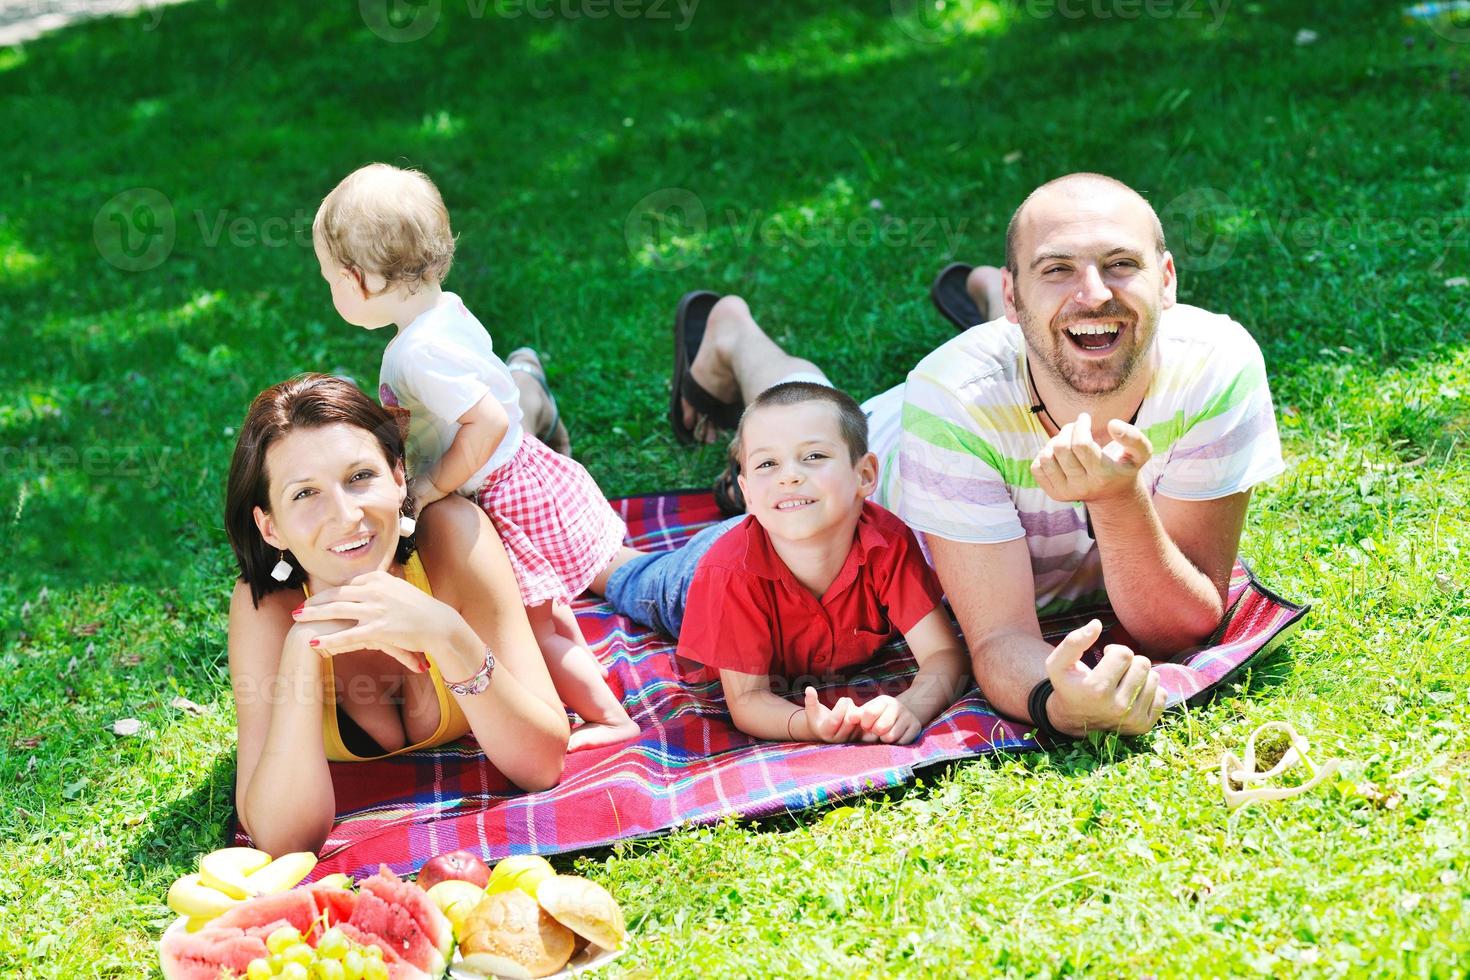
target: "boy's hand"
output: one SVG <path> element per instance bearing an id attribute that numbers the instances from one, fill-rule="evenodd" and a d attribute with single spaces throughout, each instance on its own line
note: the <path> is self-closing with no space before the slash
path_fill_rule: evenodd
<path id="1" fill-rule="evenodd" d="M 859 730 L 861 718 L 860 711 L 848 697 L 841 698 L 831 709 L 821 703 L 814 687 L 807 686 L 805 693 L 805 716 L 814 740 L 829 743 L 842 743 L 850 741 Z"/>
<path id="2" fill-rule="evenodd" d="M 1065 502 L 1089 502 L 1120 496 L 1136 486 L 1139 472 L 1152 456 L 1152 446 L 1146 435 L 1134 425 L 1116 419 L 1109 421 L 1108 430 L 1114 441 L 1100 447 L 1092 436 L 1090 415 L 1082 412 L 1076 421 L 1063 427 L 1041 451 L 1031 465 L 1031 472 L 1039 487 L 1055 500 Z"/>
<path id="3" fill-rule="evenodd" d="M 422 474 L 410 480 L 410 490 L 416 509 L 415 513 L 421 513 L 426 506 L 448 496 L 436 487 L 427 474 Z"/>
<path id="4" fill-rule="evenodd" d="M 879 741 L 889 744 L 908 744 L 917 738 L 923 726 L 905 703 L 890 695 L 880 695 L 861 706 L 858 710 L 864 741 Z"/>

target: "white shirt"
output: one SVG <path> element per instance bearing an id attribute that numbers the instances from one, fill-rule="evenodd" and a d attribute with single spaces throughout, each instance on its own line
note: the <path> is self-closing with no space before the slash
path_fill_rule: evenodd
<path id="1" fill-rule="evenodd" d="M 455 293 L 443 292 L 439 303 L 404 327 L 384 351 L 380 372 L 380 399 L 383 404 L 409 412 L 407 463 L 410 476 L 428 472 L 449 448 L 460 427 L 458 419 L 488 394 L 503 404 L 510 426 L 491 458 L 455 491 L 473 498 L 492 472 L 514 457 L 522 442 L 522 417 L 517 388 L 505 363 L 494 352 L 490 335 Z"/>

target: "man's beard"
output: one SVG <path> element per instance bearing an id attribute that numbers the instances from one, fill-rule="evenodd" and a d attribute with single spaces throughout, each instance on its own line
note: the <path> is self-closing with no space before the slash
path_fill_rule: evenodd
<path id="1" fill-rule="evenodd" d="M 1133 376 L 1155 333 L 1157 314 L 1140 319 L 1133 311 L 1114 299 L 1091 310 L 1074 312 L 1061 319 L 1056 326 L 1033 317 L 1017 298 L 1016 306 L 1026 344 L 1032 354 L 1054 378 L 1083 395 L 1105 395 L 1123 388 Z M 1107 359 L 1087 360 L 1069 358 L 1067 349 L 1071 341 L 1061 335 L 1069 324 L 1088 321 L 1113 320 L 1123 324 L 1119 339 L 1120 349 Z"/>

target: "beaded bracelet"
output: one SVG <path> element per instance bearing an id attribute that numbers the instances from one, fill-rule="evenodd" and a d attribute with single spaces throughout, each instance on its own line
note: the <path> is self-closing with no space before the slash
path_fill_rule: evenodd
<path id="1" fill-rule="evenodd" d="M 446 680 L 446 686 L 452 693 L 462 696 L 472 696 L 480 694 L 487 690 L 490 684 L 490 679 L 496 664 L 495 658 L 489 646 L 485 650 L 485 659 L 479 670 L 469 678 L 460 682 L 450 682 Z"/>

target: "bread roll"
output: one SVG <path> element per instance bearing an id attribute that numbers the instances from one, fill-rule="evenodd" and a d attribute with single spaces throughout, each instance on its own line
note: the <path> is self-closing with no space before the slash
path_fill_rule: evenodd
<path id="1" fill-rule="evenodd" d="M 549 976 L 562 968 L 571 958 L 575 940 L 572 931 L 549 915 L 533 898 L 518 888 L 487 896 L 466 918 L 459 945 L 464 967 L 500 977 L 523 978 L 527 980 Z"/>
<path id="2" fill-rule="evenodd" d="M 542 881 L 537 889 L 537 902 L 557 921 L 600 948 L 612 951 L 620 950 L 628 938 L 623 913 L 613 896 L 599 884 L 578 876 L 558 875 Z"/>

